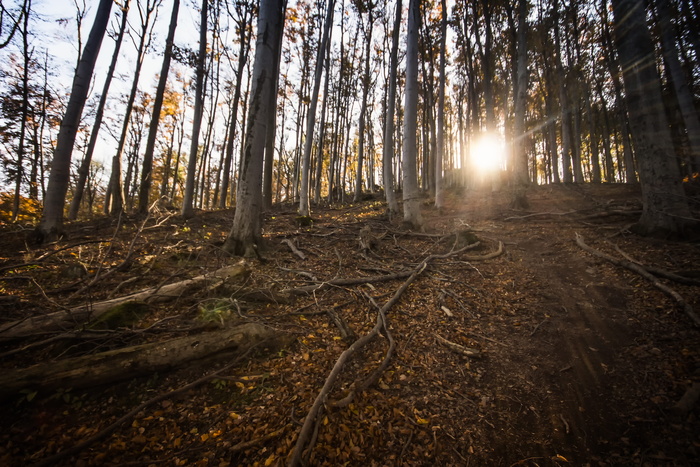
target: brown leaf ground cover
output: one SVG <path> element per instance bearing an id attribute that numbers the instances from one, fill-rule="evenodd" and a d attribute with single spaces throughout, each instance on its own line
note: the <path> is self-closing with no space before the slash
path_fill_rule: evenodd
<path id="1" fill-rule="evenodd" d="M 450 192 L 448 206 L 440 213 L 425 202 L 426 235 L 403 231 L 399 219 L 389 220 L 380 201 L 315 209 L 313 226 L 299 226 L 293 206 L 279 206 L 265 215 L 266 261 L 251 260 L 249 277 L 231 288 L 200 291 L 166 303 L 149 304 L 146 316 L 126 329 L 56 340 L 39 345 L 46 335 L 20 341 L 0 340 L 0 367 L 5 370 L 253 321 L 272 327 L 293 338 L 293 344 L 272 352 L 262 347 L 235 367 L 202 384 L 144 408 L 103 439 L 60 461 L 58 465 L 285 465 L 291 457 L 305 417 L 339 356 L 351 343 L 328 316 L 331 311 L 344 321 L 357 339 L 375 326 L 378 308 L 389 300 L 405 279 L 354 285 L 331 285 L 295 296 L 290 290 L 338 279 L 412 272 L 422 260 L 478 239 L 478 248 L 431 262 L 387 314 L 387 329 L 346 363 L 320 414 L 303 461 L 309 465 L 679 465 L 697 465 L 700 454 L 700 408 L 679 414 L 672 409 L 690 386 L 700 381 L 700 335 L 674 301 L 641 277 L 584 252 L 573 240 L 578 232 L 590 246 L 621 257 L 620 250 L 641 263 L 691 275 L 699 272 L 699 244 L 640 238 L 626 231 L 640 208 L 638 189 L 630 185 L 533 187 L 528 193 L 530 211 L 511 211 L 507 191 Z M 0 324 L 199 275 L 236 262 L 219 249 L 232 222 L 232 211 L 202 212 L 186 222 L 167 212 L 154 213 L 146 219 L 99 220 L 71 225 L 68 241 L 39 248 L 27 246 L 15 226 L 0 231 Z M 223 359 L 107 386 L 84 389 L 26 390 L 1 403 L 0 465 L 17 466 L 36 464 L 93 436 L 145 401 L 179 388 L 231 362 Z M 379 380 L 344 404 L 337 404 L 379 367 L 389 348 L 389 335 L 395 343 L 393 357 Z M 666 281 L 693 307 L 700 308 L 699 287 Z M 480 357 L 466 357 L 443 344 L 444 340 L 480 351 Z M 504 254 L 482 261 L 469 258 L 497 251 L 499 241 L 504 243 Z M 281 241 L 288 240 L 304 255 L 304 260 Z"/>

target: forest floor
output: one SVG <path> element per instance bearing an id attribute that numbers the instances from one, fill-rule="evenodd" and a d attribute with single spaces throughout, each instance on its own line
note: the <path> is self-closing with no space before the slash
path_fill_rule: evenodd
<path id="1" fill-rule="evenodd" d="M 308 465 L 382 465 L 535 466 L 700 465 L 700 406 L 680 410 L 675 406 L 689 388 L 700 383 L 700 333 L 676 302 L 641 276 L 589 253 L 575 242 L 577 232 L 588 245 L 623 260 L 623 252 L 643 264 L 689 276 L 700 275 L 700 244 L 637 237 L 627 230 L 641 210 L 639 187 L 627 185 L 531 187 L 528 211 L 512 211 L 508 190 L 449 192 L 447 206 L 440 213 L 427 201 L 422 205 L 426 236 L 403 231 L 400 219 L 387 219 L 384 203 L 376 200 L 314 209 L 312 226 L 301 227 L 293 205 L 278 206 L 264 216 L 264 234 L 268 245 L 260 260 L 247 260 L 251 271 L 244 282 L 224 296 L 214 288 L 149 306 L 147 315 L 131 328 L 47 342 L 47 334 L 21 340 L 0 339 L 0 373 L 15 368 L 251 322 L 271 327 L 292 343 L 268 352 L 262 346 L 215 378 L 169 396 L 173 392 L 232 361 L 209 361 L 124 382 L 89 388 L 26 389 L 0 402 L 0 466 L 32 465 L 90 439 L 145 401 L 153 400 L 102 437 L 56 465 L 287 465 L 312 404 L 352 337 L 343 339 L 336 322 L 345 322 L 357 338 L 367 334 L 378 320 L 378 306 L 385 305 L 428 255 L 454 254 L 432 259 L 386 314 L 387 329 L 344 363 L 317 418 L 301 460 Z M 232 211 L 201 212 L 187 221 L 165 211 L 144 218 L 103 219 L 69 224 L 67 241 L 41 247 L 29 247 L 15 225 L 0 230 L 0 324 L 203 274 L 239 261 L 224 254 L 220 248 L 232 222 Z M 403 277 L 359 285 L 335 285 L 300 295 L 284 294 L 288 290 L 337 279 L 400 273 Z M 700 306 L 700 287 L 661 280 L 697 310 Z M 391 344 L 393 355 L 378 380 L 362 391 L 356 389 L 381 365 Z M 468 231 L 477 237 L 478 248 L 453 253 L 470 240 Z M 474 358 L 463 354 L 464 347 L 480 351 Z M 305 257 L 295 254 L 284 240 L 289 240 Z"/>

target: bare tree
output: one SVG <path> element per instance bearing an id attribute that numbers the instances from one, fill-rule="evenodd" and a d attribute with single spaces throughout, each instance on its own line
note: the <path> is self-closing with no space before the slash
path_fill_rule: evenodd
<path id="1" fill-rule="evenodd" d="M 147 212 L 149 204 L 149 194 L 152 182 L 153 156 L 163 103 L 165 90 L 168 78 L 173 47 L 175 32 L 177 25 L 180 0 L 173 0 L 173 6 L 165 48 L 163 55 L 163 59 L 150 122 L 147 143 L 142 164 L 142 168 L 138 211 L 143 214 Z"/>
<path id="2" fill-rule="evenodd" d="M 36 230 L 36 240 L 40 242 L 53 240 L 63 235 L 63 210 L 70 177 L 70 166 L 73 147 L 83 107 L 86 100 L 94 67 L 98 56 L 100 47 L 108 25 L 113 0 L 100 0 L 94 22 L 84 49 L 73 80 L 72 89 L 59 132 L 48 184 L 41 221 Z"/>
<path id="3" fill-rule="evenodd" d="M 402 0 L 396 0 L 396 9 L 394 23 L 394 28 L 392 34 L 392 43 L 389 62 L 389 70 L 386 117 L 383 150 L 383 170 L 385 195 L 388 207 L 389 215 L 392 216 L 399 212 L 399 208 L 394 187 L 394 175 L 393 170 L 395 127 L 394 121 L 395 115 L 397 79 L 398 57 L 398 48 L 401 24 Z"/>
<path id="4" fill-rule="evenodd" d="M 121 22 L 115 40 L 115 46 L 105 80 L 95 116 L 86 153 L 78 170 L 78 178 L 69 210 L 68 219 L 76 219 L 79 211 L 87 178 L 90 170 L 92 158 L 98 137 L 99 132 L 104 116 L 104 111 L 120 51 L 127 24 L 127 19 L 130 0 L 126 0 L 121 9 Z"/>
<path id="5" fill-rule="evenodd" d="M 199 50 L 197 58 L 195 93 L 194 115 L 192 132 L 183 203 L 181 211 L 182 216 L 186 218 L 194 216 L 194 203 L 195 180 L 200 132 L 203 113 L 203 108 L 206 53 L 207 47 L 208 11 L 208 4 L 209 0 L 202 0 L 200 14 L 200 27 Z"/>

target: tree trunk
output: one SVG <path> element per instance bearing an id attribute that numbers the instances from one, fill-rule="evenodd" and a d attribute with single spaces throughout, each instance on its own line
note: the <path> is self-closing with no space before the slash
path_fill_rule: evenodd
<path id="1" fill-rule="evenodd" d="M 644 3 L 633 0 L 612 0 L 615 24 L 615 40 L 619 54 L 625 87 L 625 93 L 639 169 L 640 182 L 642 186 L 643 213 L 635 229 L 640 234 L 684 237 L 697 222 L 693 219 L 682 187 L 678 162 L 674 151 L 664 107 L 660 81 L 655 64 L 654 46 L 646 22 Z"/>
<path id="2" fill-rule="evenodd" d="M 139 205 L 138 209 L 139 213 L 145 214 L 148 210 L 149 204 L 149 195 L 152 182 L 153 156 L 163 102 L 166 85 L 169 72 L 175 33 L 177 24 L 180 0 L 173 0 L 173 6 L 165 49 L 163 55 L 163 60 L 156 92 L 147 141 L 147 143 L 142 164 L 141 182 L 139 196 Z"/>
<path id="3" fill-rule="evenodd" d="M 261 187 L 264 156 L 269 118 L 269 112 L 276 112 L 268 104 L 271 100 L 271 95 L 276 93 L 277 76 L 273 76 L 272 71 L 278 69 L 280 37 L 283 33 L 286 0 L 262 0 L 260 6 L 252 88 L 250 100 L 243 157 L 242 156 L 237 195 L 237 207 L 232 228 L 223 246 L 224 250 L 234 255 L 256 256 L 261 237 L 261 227 L 260 216 L 262 209 L 262 192 Z"/>
<path id="4" fill-rule="evenodd" d="M 659 23 L 664 56 L 680 111 L 685 125 L 690 149 L 691 161 L 694 167 L 694 171 L 700 171 L 700 123 L 693 96 L 690 90 L 678 56 L 672 19 L 678 15 L 671 11 L 672 6 L 668 0 L 654 0 L 659 17 Z"/>
<path id="5" fill-rule="evenodd" d="M 394 156 L 395 125 L 394 121 L 395 117 L 398 58 L 398 48 L 401 24 L 402 4 L 402 0 L 397 0 L 390 56 L 389 69 L 387 105 L 383 151 L 383 171 L 385 195 L 390 216 L 397 214 L 399 209 L 394 186 L 393 162 Z"/>
<path id="6" fill-rule="evenodd" d="M 446 42 L 448 13 L 446 0 L 441 0 L 441 29 L 440 48 L 439 71 L 439 83 L 437 109 L 437 132 L 435 162 L 435 207 L 441 210 L 444 206 L 444 196 L 443 179 L 444 163 L 445 141 L 445 116 L 446 58 Z"/>
<path id="7" fill-rule="evenodd" d="M 36 390 L 55 390 L 61 388 L 84 388 L 108 384 L 147 375 L 166 372 L 193 362 L 225 358 L 239 355 L 255 346 L 269 341 L 269 349 L 291 339 L 270 327 L 255 323 L 247 323 L 233 328 L 127 347 L 90 355 L 37 364 L 30 367 L 3 371 L 0 377 L 0 400 L 16 395 L 23 389 Z"/>
<path id="8" fill-rule="evenodd" d="M 331 30 L 335 5 L 335 0 L 328 0 L 328 7 L 321 39 L 318 47 L 315 67 L 313 87 L 308 112 L 306 116 L 306 132 L 304 150 L 302 162 L 302 167 L 299 203 L 299 215 L 303 217 L 310 217 L 310 199 L 309 195 L 310 185 L 310 163 L 313 144 L 314 129 L 316 121 L 316 113 L 323 69 L 326 54 L 325 52 L 331 37 Z"/>
<path id="9" fill-rule="evenodd" d="M 82 200 L 83 194 L 99 132 L 104 115 L 104 111 L 120 51 L 127 23 L 127 15 L 129 8 L 129 0 L 127 0 L 121 10 L 122 14 L 121 23 L 115 41 L 115 46 L 109 67 L 107 73 L 98 105 L 86 153 L 78 170 L 78 178 L 69 210 L 68 218 L 74 220 L 77 218 Z"/>
<path id="10" fill-rule="evenodd" d="M 404 120 L 403 161 L 402 165 L 403 179 L 404 223 L 416 230 L 421 230 L 423 222 L 420 210 L 420 194 L 417 177 L 417 113 L 418 91 L 418 41 L 420 14 L 420 0 L 409 0 L 406 54 L 406 74 Z"/>
<path id="11" fill-rule="evenodd" d="M 528 4 L 527 0 L 520 0 L 518 11 L 517 50 L 517 76 L 514 111 L 513 135 L 514 159 L 514 178 L 515 190 L 513 204 L 519 208 L 526 208 L 528 204 L 525 193 L 525 188 L 529 183 L 528 161 L 527 154 L 527 127 L 526 122 L 527 92 L 529 77 L 527 54 L 527 16 Z"/>
<path id="12" fill-rule="evenodd" d="M 562 167 L 563 183 L 571 183 L 573 180 L 571 169 L 571 123 L 569 111 L 569 98 L 566 87 L 566 78 L 561 57 L 561 46 L 559 20 L 559 5 L 557 0 L 555 0 L 552 7 L 554 18 L 554 29 L 555 43 L 554 52 L 560 102 L 561 140 Z"/>
<path id="13" fill-rule="evenodd" d="M 108 25 L 113 0 L 100 0 L 93 25 L 74 76 L 71 93 L 61 125 L 57 139 L 41 221 L 37 229 L 37 241 L 50 241 L 63 235 L 63 212 L 70 176 L 71 157 L 82 111 L 89 90 L 92 75 L 102 41 Z"/>
<path id="14" fill-rule="evenodd" d="M 209 0 L 202 0 L 201 4 L 199 48 L 197 59 L 194 114 L 192 131 L 183 202 L 181 214 L 184 218 L 191 218 L 194 214 L 194 195 L 196 182 L 195 178 L 197 166 L 197 157 L 199 150 L 199 141 L 203 110 L 205 70 L 204 68 L 207 56 L 208 5 Z"/>
<path id="15" fill-rule="evenodd" d="M 365 155 L 365 134 L 368 110 L 368 98 L 371 85 L 370 73 L 373 29 L 374 22 L 373 7 L 373 3 L 368 2 L 368 22 L 365 37 L 366 41 L 365 48 L 365 66 L 364 75 L 362 79 L 362 101 L 359 119 L 358 137 L 359 139 L 355 190 L 354 197 L 355 202 L 360 201 L 363 189 L 363 179 L 362 174 Z"/>

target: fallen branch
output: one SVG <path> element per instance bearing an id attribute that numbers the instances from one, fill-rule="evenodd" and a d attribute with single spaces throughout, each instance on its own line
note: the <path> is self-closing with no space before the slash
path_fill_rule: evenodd
<path id="1" fill-rule="evenodd" d="M 358 285 L 368 283 L 381 282 L 405 278 L 411 275 L 411 271 L 404 271 L 406 272 L 401 272 L 378 276 L 370 276 L 355 278 L 334 279 L 316 284 L 302 287 L 284 289 L 279 292 L 282 295 L 286 294 L 297 295 L 301 295 L 314 292 L 330 286 L 339 286 Z"/>
<path id="2" fill-rule="evenodd" d="M 614 264 L 625 268 L 640 275 L 649 281 L 657 288 L 674 299 L 692 321 L 696 327 L 700 327 L 700 318 L 694 311 L 691 305 L 683 299 L 679 293 L 658 281 L 656 277 L 643 267 L 638 264 L 629 261 L 616 258 L 605 253 L 588 246 L 577 232 L 575 236 L 578 245 L 583 249 L 588 252 L 606 260 Z"/>
<path id="3" fill-rule="evenodd" d="M 285 239 L 281 241 L 282 244 L 286 244 L 294 254 L 300 258 L 300 259 L 305 260 L 306 258 L 305 254 L 299 250 L 298 249 L 293 243 L 290 239 Z"/>
<path id="4" fill-rule="evenodd" d="M 0 374 L 0 400 L 14 395 L 25 389 L 31 390 L 65 388 L 83 388 L 112 383 L 154 373 L 161 373 L 194 361 L 240 353 L 266 339 L 274 339 L 280 342 L 280 333 L 260 324 L 249 323 L 229 329 L 133 346 L 100 353 L 51 362 L 41 363 L 27 368 L 7 369 Z"/>
<path id="5" fill-rule="evenodd" d="M 178 298 L 194 288 L 213 283 L 220 284 L 229 279 L 242 276 L 248 273 L 250 268 L 242 261 L 234 265 L 225 267 L 215 271 L 189 279 L 160 287 L 149 288 L 129 295 L 97 303 L 84 305 L 63 311 L 56 312 L 4 324 L 0 328 L 0 339 L 10 339 L 24 337 L 31 335 L 70 329 L 96 318 L 118 305 L 128 302 L 161 302 Z"/>
<path id="6" fill-rule="evenodd" d="M 638 264 L 649 272 L 656 276 L 671 280 L 686 285 L 700 285 L 700 280 L 682 276 L 663 269 L 644 265 L 640 262 L 630 256 L 620 248 L 617 244 L 613 244 L 614 249 L 631 263 Z"/>
<path id="7" fill-rule="evenodd" d="M 438 341 L 450 350 L 454 352 L 465 356 L 472 357 L 477 357 L 481 355 L 481 352 L 478 350 L 466 347 L 456 343 L 450 341 L 437 334 L 436 333 L 436 337 Z"/>

